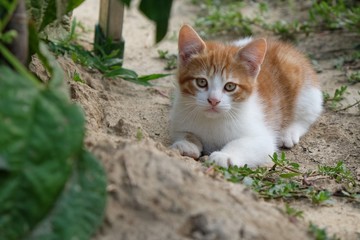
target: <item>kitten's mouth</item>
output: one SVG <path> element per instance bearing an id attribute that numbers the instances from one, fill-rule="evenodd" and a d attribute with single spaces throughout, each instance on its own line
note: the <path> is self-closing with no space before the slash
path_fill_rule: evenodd
<path id="1" fill-rule="evenodd" d="M 220 116 L 221 116 L 221 110 L 217 108 L 211 107 L 205 110 L 205 116 L 209 118 L 216 118 Z"/>
<path id="2" fill-rule="evenodd" d="M 206 112 L 219 113 L 219 110 L 216 108 L 212 107 L 208 109 L 207 108 Z"/>

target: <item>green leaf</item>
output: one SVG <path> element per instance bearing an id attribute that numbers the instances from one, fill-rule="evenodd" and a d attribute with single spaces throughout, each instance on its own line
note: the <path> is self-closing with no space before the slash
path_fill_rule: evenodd
<path id="1" fill-rule="evenodd" d="M 4 66 L 0 66 L 0 97 L 0 159 L 5 167 L 0 172 L 0 216 L 5 216 L 0 218 L 0 231 L 4 239 L 17 239 L 23 236 L 29 231 L 49 212 L 70 175 L 74 160 L 81 150 L 84 133 L 84 119 L 79 108 L 68 101 L 64 101 L 64 97 L 62 92 L 47 88 L 39 88 L 32 82 L 26 79 Z"/>
<path id="2" fill-rule="evenodd" d="M 293 167 L 293 168 L 298 170 L 300 168 L 300 164 L 293 162 L 288 164 L 292 167 Z"/>
<path id="3" fill-rule="evenodd" d="M 105 74 L 106 77 L 118 77 L 116 76 L 126 79 L 136 79 L 138 78 L 138 74 L 134 71 L 129 69 L 122 68 L 118 68 Z"/>
<path id="4" fill-rule="evenodd" d="M 121 0 L 125 5 L 129 7 L 131 2 L 131 0 Z"/>
<path id="5" fill-rule="evenodd" d="M 162 40 L 165 36 L 167 32 L 168 26 L 168 21 L 170 17 L 171 8 L 172 4 L 172 0 L 141 0 L 141 2 L 139 6 L 140 11 L 144 13 L 149 19 L 153 20 L 156 24 L 156 42 L 158 42 Z"/>
<path id="6" fill-rule="evenodd" d="M 18 4 L 18 1 L 12 0 L 5 0 L 0 1 L 0 17 L 1 15 L 0 22 L 0 34 L 3 32 L 5 28 L 8 24 Z"/>
<path id="7" fill-rule="evenodd" d="M 148 75 L 145 75 L 138 77 L 138 80 L 143 82 L 147 82 L 148 81 L 157 79 L 172 75 L 173 74 L 152 74 Z"/>
<path id="8" fill-rule="evenodd" d="M 90 153 L 83 151 L 74 169 L 71 177 L 60 197 L 55 207 L 46 218 L 32 233 L 29 239 L 39 240 L 42 239 L 90 239 L 91 235 L 94 231 L 94 227 L 99 226 L 101 222 L 106 201 L 106 183 L 104 171 L 95 158 Z"/>
<path id="9" fill-rule="evenodd" d="M 13 30 L 10 30 L 2 34 L 0 32 L 0 41 L 6 44 L 10 44 L 18 35 L 17 31 Z"/>
<path id="10" fill-rule="evenodd" d="M 41 9 L 43 13 L 42 15 L 42 19 L 38 19 L 38 21 L 39 25 L 38 30 L 41 31 L 49 24 L 57 19 L 57 16 L 61 16 L 65 13 L 62 13 L 58 15 L 57 14 L 59 11 L 57 7 L 56 0 L 51 0 L 45 1 L 47 0 L 42 0 L 43 4 L 43 6 Z M 31 1 L 34 2 L 34 1 L 35 0 Z"/>
<path id="11" fill-rule="evenodd" d="M 156 42 L 160 42 L 165 36 L 167 32 L 168 26 L 168 22 L 170 17 L 171 9 L 172 4 L 173 0 L 141 0 L 139 7 L 139 10 L 147 17 L 151 20 L 155 22 L 156 26 Z M 121 1 L 128 7 L 130 6 L 131 0 L 119 0 Z"/>
<path id="12" fill-rule="evenodd" d="M 314 194 L 312 198 L 312 201 L 317 204 L 323 203 L 329 200 L 331 196 L 331 193 L 330 192 L 326 190 L 321 190 L 323 191 L 319 191 L 319 192 Z"/>
<path id="13" fill-rule="evenodd" d="M 30 16 L 36 24 L 39 31 L 43 31 L 46 26 L 54 21 L 59 17 L 61 17 L 74 9 L 81 4 L 85 0 L 67 0 L 64 2 L 53 0 L 30 0 L 27 2 Z"/>
<path id="14" fill-rule="evenodd" d="M 67 13 L 71 11 L 77 7 L 82 3 L 83 3 L 84 0 L 67 0 L 66 14 Z"/>
<path id="15" fill-rule="evenodd" d="M 124 79 L 125 80 L 133 82 L 139 84 L 147 86 L 151 85 L 149 82 L 149 81 L 165 77 L 170 75 L 172 74 L 156 74 L 144 75 L 139 77 L 137 73 L 135 71 L 128 69 L 123 68 L 119 68 L 105 74 L 106 77 L 119 77 Z"/>

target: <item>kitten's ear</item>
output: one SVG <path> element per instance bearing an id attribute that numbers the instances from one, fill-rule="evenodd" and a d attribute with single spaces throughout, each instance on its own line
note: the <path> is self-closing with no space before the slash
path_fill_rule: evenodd
<path id="1" fill-rule="evenodd" d="M 267 44 L 265 39 L 261 38 L 262 39 L 258 39 L 251 42 L 241 49 L 239 51 L 237 55 L 238 59 L 246 64 L 247 68 L 248 66 L 249 74 L 253 77 L 257 77 L 258 74 L 260 70 L 260 67 L 263 62 L 266 52 L 267 48 Z"/>
<path id="2" fill-rule="evenodd" d="M 183 25 L 180 30 L 179 35 L 178 43 L 179 55 L 181 63 L 185 63 L 189 60 L 192 55 L 200 53 L 205 49 L 205 43 L 196 32 L 193 28 L 188 25 Z"/>

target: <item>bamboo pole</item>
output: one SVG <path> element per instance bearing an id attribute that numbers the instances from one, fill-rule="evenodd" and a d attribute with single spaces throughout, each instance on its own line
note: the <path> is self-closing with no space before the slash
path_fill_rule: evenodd
<path id="1" fill-rule="evenodd" d="M 28 31 L 27 20 L 28 22 L 25 6 L 25 2 L 24 0 L 20 0 L 17 7 L 10 20 L 7 26 L 6 25 L 6 30 L 15 30 L 17 33 L 17 35 L 10 45 L 8 45 L 8 48 L 24 66 L 28 63 L 28 56 L 29 52 L 28 47 Z"/>
<path id="2" fill-rule="evenodd" d="M 115 50 L 120 50 L 118 56 L 118 57 L 123 58 L 124 50 L 124 42 L 122 34 L 123 29 L 124 11 L 124 7 L 123 3 L 119 0 L 101 0 L 100 3 L 99 22 L 95 29 L 95 51 L 98 46 L 108 54 Z"/>
<path id="3" fill-rule="evenodd" d="M 124 14 L 124 7 L 122 3 L 118 0 L 101 0 L 100 4 L 100 9 L 99 24 L 105 36 L 105 37 L 110 38 L 115 41 L 121 41 L 122 39 L 123 18 Z"/>

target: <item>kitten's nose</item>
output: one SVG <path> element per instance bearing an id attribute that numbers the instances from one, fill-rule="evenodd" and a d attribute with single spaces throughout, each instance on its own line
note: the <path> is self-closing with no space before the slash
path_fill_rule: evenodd
<path id="1" fill-rule="evenodd" d="M 215 106 L 219 104 L 220 102 L 221 101 L 215 98 L 209 98 L 207 99 L 209 103 L 213 106 Z"/>

